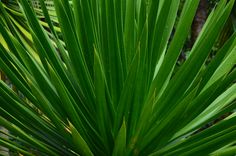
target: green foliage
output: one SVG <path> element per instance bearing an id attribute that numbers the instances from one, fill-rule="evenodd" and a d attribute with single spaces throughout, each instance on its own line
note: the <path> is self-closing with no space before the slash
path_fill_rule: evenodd
<path id="1" fill-rule="evenodd" d="M 206 65 L 206 61 L 232 10 L 235 0 L 220 0 L 216 7 L 212 10 L 187 59 L 176 72 L 176 63 L 191 29 L 191 25 L 200 0 L 185 0 L 177 25 L 176 20 L 181 0 L 72 0 L 54 0 L 56 16 L 48 12 L 43 0 L 40 0 L 42 11 L 36 14 L 31 4 L 26 0 L 18 0 L 22 13 L 0 2 L 0 43 L 0 68 L 17 88 L 17 93 L 0 80 L 0 125 L 10 130 L 9 139 L 0 138 L 0 145 L 5 146 L 13 151 L 26 155 L 89 155 L 111 155 L 115 156 L 124 155 L 151 155 L 155 156 L 198 155 L 222 155 L 236 152 L 234 145 L 236 137 L 235 113 L 211 127 L 197 133 L 200 128 L 206 124 L 235 109 L 236 89 L 236 71 L 234 67 L 236 62 L 236 37 L 234 33 L 217 53 L 211 62 Z"/>

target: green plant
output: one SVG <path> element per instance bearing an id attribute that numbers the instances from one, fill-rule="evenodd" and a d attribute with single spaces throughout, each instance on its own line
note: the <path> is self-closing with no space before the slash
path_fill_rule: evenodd
<path id="1" fill-rule="evenodd" d="M 9 139 L 0 138 L 0 144 L 25 155 L 111 155 L 115 156 L 130 155 L 159 155 L 164 156 L 175 155 L 220 155 L 236 153 L 234 144 L 236 138 L 235 113 L 211 127 L 199 132 L 195 132 L 204 125 L 226 113 L 236 109 L 236 86 L 234 82 L 236 78 L 236 71 L 234 67 L 236 60 L 236 34 L 233 34 L 217 53 L 213 60 L 206 66 L 205 62 L 216 40 L 229 16 L 235 0 L 221 0 L 215 9 L 210 14 L 199 36 L 191 50 L 190 55 L 184 63 L 178 70 L 174 70 L 182 48 L 189 33 L 199 0 L 189 0 L 185 1 L 176 29 L 172 30 L 175 23 L 180 0 L 73 0 L 71 5 L 68 0 L 53 0 L 65 47 L 60 40 L 48 13 L 43 0 L 40 0 L 45 18 L 51 31 L 50 38 L 39 22 L 31 6 L 27 0 L 18 0 L 28 23 L 31 43 L 26 41 L 0 2 L 1 13 L 0 32 L 2 36 L 0 48 L 0 68 L 9 78 L 23 96 L 21 97 L 7 86 L 4 82 L 0 80 L 0 124 L 9 130 Z"/>

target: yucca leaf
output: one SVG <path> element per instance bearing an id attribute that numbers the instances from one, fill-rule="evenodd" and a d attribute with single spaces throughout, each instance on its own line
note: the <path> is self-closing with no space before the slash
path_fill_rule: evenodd
<path id="1" fill-rule="evenodd" d="M 135 88 L 134 87 L 133 82 L 135 82 L 137 78 L 137 73 L 139 69 L 139 64 L 140 64 L 139 60 L 140 56 L 140 49 L 138 49 L 133 60 L 129 69 L 128 75 L 126 80 L 122 91 L 121 94 L 117 109 L 117 116 L 115 117 L 114 128 L 114 134 L 117 135 L 119 128 L 122 124 L 123 117 L 124 118 L 128 118 L 130 112 L 132 100 L 133 100 L 133 94 L 130 95 L 130 93 L 133 93 Z"/>
<path id="2" fill-rule="evenodd" d="M 235 44 L 235 33 L 231 36 L 225 44 L 216 49 L 216 42 L 227 21 L 234 4 L 234 0 L 220 0 L 216 7 L 212 9 L 192 48 L 186 46 L 190 34 L 191 26 L 200 0 L 177 1 L 165 0 L 69 0 L 35 1 L 19 0 L 21 1 L 0 2 L 0 72 L 6 74 L 5 79 L 0 81 L 0 125 L 5 127 L 9 132 L 3 134 L 9 138 L 0 137 L 0 145 L 9 148 L 13 153 L 29 155 L 118 155 L 203 155 L 232 154 L 235 150 L 234 145 L 236 137 L 235 116 L 234 112 L 236 95 Z M 186 54 L 186 47 L 190 54 L 183 60 L 179 61 L 179 55 Z M 231 114 L 228 118 L 221 119 L 221 115 Z M 211 126 L 204 128 L 206 124 Z"/>
<path id="3" fill-rule="evenodd" d="M 22 150 L 24 149 L 17 147 L 18 146 L 14 145 L 14 141 L 13 143 L 11 143 L 5 140 L 0 140 L 0 144 L 10 149 L 16 150 L 23 154 L 30 156 L 32 156 L 34 155 L 30 153 L 25 150 Z"/>
<path id="4" fill-rule="evenodd" d="M 115 143 L 115 147 L 113 151 L 112 156 L 116 156 L 125 155 L 126 151 L 126 133 L 127 133 L 125 120 L 124 120 L 122 125 L 117 136 Z"/>
<path id="5" fill-rule="evenodd" d="M 232 146 L 230 147 L 224 148 L 217 151 L 211 154 L 213 156 L 230 156 L 235 154 L 236 153 L 235 149 L 236 150 L 234 146 Z"/>
<path id="6" fill-rule="evenodd" d="M 114 106 L 108 103 L 112 101 L 107 100 L 106 95 L 107 90 L 108 92 L 107 81 L 105 75 L 104 69 L 103 67 L 103 63 L 102 63 L 98 53 L 97 52 L 95 48 L 94 51 L 94 57 L 95 55 L 94 62 L 94 81 L 96 98 L 97 108 L 97 120 L 99 127 L 100 132 L 103 139 L 103 141 L 106 145 L 104 146 L 107 146 L 106 149 L 109 154 L 109 152 L 111 153 L 110 149 L 112 148 L 113 144 L 112 139 L 113 141 L 111 129 L 113 125 L 112 122 L 114 121 L 115 109 L 110 107 Z"/>
<path id="7" fill-rule="evenodd" d="M 212 75 L 215 71 L 216 69 L 224 58 L 227 53 L 227 52 L 232 45 L 235 39 L 235 35 L 234 33 L 219 51 L 218 51 L 215 57 L 210 63 L 207 67 L 204 72 L 204 75 L 202 77 L 201 84 L 199 88 L 199 90 L 203 89 L 203 86 L 205 86 L 207 82 L 208 82 Z M 206 87 L 205 88 L 206 90 Z"/>
<path id="8" fill-rule="evenodd" d="M 71 134 L 73 139 L 73 143 L 74 143 L 78 151 L 78 153 L 84 156 L 93 156 L 93 153 L 92 153 L 84 139 L 83 139 L 75 127 L 71 124 L 70 123 Z"/>
<path id="9" fill-rule="evenodd" d="M 20 129 L 16 126 L 14 125 L 9 124 L 6 120 L 1 117 L 0 119 L 0 123 L 9 129 L 13 130 L 12 131 L 25 138 L 27 138 L 27 140 L 34 144 L 36 144 L 36 145 L 44 150 L 52 155 L 56 155 L 56 153 L 55 153 L 49 149 L 44 145 L 42 143 L 31 137 L 25 133 Z"/>

